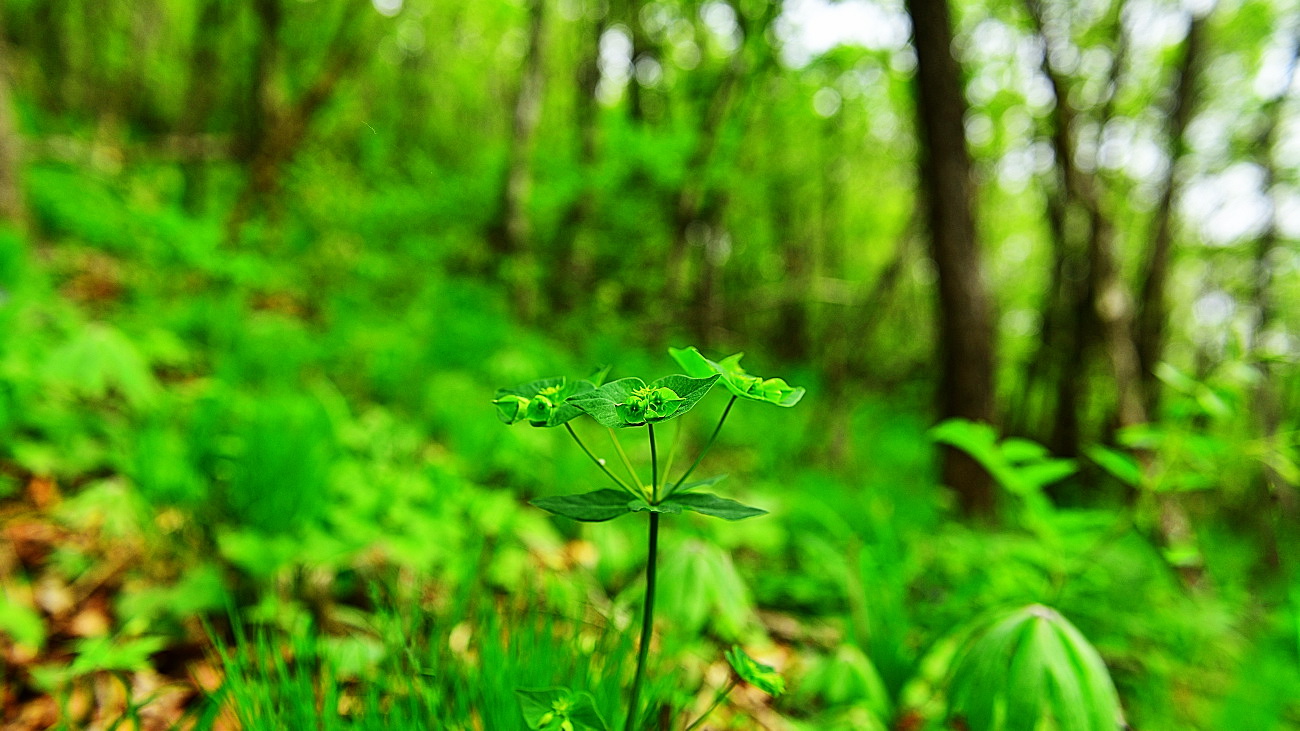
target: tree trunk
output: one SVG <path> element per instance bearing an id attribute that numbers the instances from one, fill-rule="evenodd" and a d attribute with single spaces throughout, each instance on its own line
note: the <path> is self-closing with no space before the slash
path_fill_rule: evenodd
<path id="1" fill-rule="evenodd" d="M 533 228 L 527 209 L 534 178 L 533 158 L 544 92 L 543 33 L 546 0 L 532 0 L 528 5 L 528 40 L 522 75 L 515 98 L 507 165 L 501 190 L 499 214 L 488 232 L 489 243 L 498 259 L 499 274 L 509 287 L 515 311 L 526 322 L 536 317 L 538 279 Z"/>
<path id="2" fill-rule="evenodd" d="M 690 287 L 691 237 L 697 233 L 710 240 L 701 242 L 702 257 L 695 298 L 696 308 L 710 299 L 701 290 L 714 286 L 719 279 L 710 269 L 718 265 L 717 248 L 713 249 L 714 256 L 710 257 L 710 246 L 717 242 L 709 224 L 718 225 L 724 220 L 725 203 L 719 201 L 720 193 L 710 182 L 708 171 L 715 164 L 724 126 L 731 118 L 744 117 L 765 72 L 776 61 L 772 49 L 764 48 L 768 30 L 780 13 L 782 2 L 765 3 L 759 16 L 751 20 L 736 7 L 737 20 L 741 27 L 741 43 L 709 97 L 699 128 L 699 139 L 687 163 L 684 179 L 676 197 L 672 213 L 672 230 L 665 284 L 661 299 L 663 310 L 660 316 L 669 322 L 679 317 Z M 706 324 L 695 322 L 696 332 L 709 330 Z M 659 322 L 657 329 L 662 331 L 668 322 Z M 760 54 L 757 60 L 750 59 L 753 54 Z"/>
<path id="3" fill-rule="evenodd" d="M 361 13 L 370 4 L 361 0 L 351 0 L 346 6 L 331 37 L 323 60 L 312 81 L 296 100 L 291 100 L 280 76 L 282 48 L 279 34 L 284 12 L 279 0 L 258 0 L 254 7 L 262 28 L 250 99 L 253 111 L 236 154 L 247 160 L 249 175 L 227 221 L 227 242 L 237 242 L 241 228 L 254 212 L 272 202 L 278 193 L 281 176 L 306 139 L 316 116 L 330 99 L 347 72 L 360 56 L 360 44 L 355 36 Z"/>
<path id="4" fill-rule="evenodd" d="M 629 78 L 627 84 L 628 114 L 633 123 L 643 123 L 645 116 L 644 102 L 641 85 L 636 79 L 635 70 L 636 62 L 645 55 L 650 45 L 645 33 L 640 17 L 643 5 L 642 0 L 625 0 L 624 8 L 631 49 L 630 53 L 632 66 L 629 70 Z"/>
<path id="5" fill-rule="evenodd" d="M 939 388 L 939 417 L 988 422 L 994 421 L 994 328 L 992 308 L 977 244 L 973 210 L 973 185 L 971 164 L 964 136 L 964 117 L 967 110 L 958 64 L 952 53 L 953 32 L 947 0 L 907 0 L 906 6 L 912 22 L 917 57 L 916 90 L 918 134 L 920 143 L 919 176 L 926 197 L 931 250 L 938 277 L 937 284 L 941 373 Z M 994 512 L 996 497 L 990 476 L 970 456 L 951 448 L 943 449 L 942 480 L 956 491 L 962 511 L 969 516 L 986 516 Z"/>
<path id="6" fill-rule="evenodd" d="M 1278 375 L 1264 341 L 1272 330 L 1278 312 L 1273 290 L 1274 255 L 1280 243 L 1279 218 L 1274 204 L 1267 226 L 1256 242 L 1251 296 L 1256 312 L 1255 322 L 1251 332 L 1250 350 L 1261 376 L 1253 394 L 1252 405 L 1260 435 L 1270 450 L 1283 450 L 1286 446 L 1278 441 L 1284 412 L 1284 401 L 1277 381 Z M 1265 461 L 1263 474 L 1267 495 L 1275 505 L 1274 559 L 1293 580 L 1300 578 L 1300 539 L 1293 528 L 1300 520 L 1300 492 L 1272 466 Z M 1300 62 L 1300 29 L 1293 29 L 1290 57 L 1277 94 L 1266 102 L 1262 115 L 1263 123 L 1253 146 L 1255 161 L 1264 171 L 1263 187 L 1266 195 L 1273 195 L 1279 166 L 1277 151 L 1283 111 Z"/>
<path id="7" fill-rule="evenodd" d="M 1167 300 L 1167 290 L 1173 242 L 1173 205 L 1178 189 L 1177 167 L 1186 154 L 1187 146 L 1185 135 L 1196 98 L 1197 86 L 1196 80 L 1207 16 L 1194 16 L 1191 21 L 1184 45 L 1182 58 L 1173 81 L 1171 108 L 1168 113 L 1168 165 L 1154 217 L 1154 231 L 1146 260 L 1136 323 L 1136 340 L 1147 415 L 1153 415 L 1157 412 L 1159 389 L 1155 371 L 1162 354 L 1169 311 Z"/>
<path id="8" fill-rule="evenodd" d="M 13 110 L 9 80 L 8 51 L 3 24 L 4 17 L 0 16 L 0 221 L 25 232 L 28 223 L 27 212 L 21 182 L 21 143 Z"/>
<path id="9" fill-rule="evenodd" d="M 606 13 L 600 12 L 599 16 L 583 28 L 580 44 L 581 56 L 575 74 L 575 112 L 579 150 L 579 165 L 583 173 L 581 187 L 576 197 L 565 212 L 557 231 L 554 249 L 557 268 L 549 273 L 548 294 L 552 310 L 563 312 L 572 309 L 580 293 L 589 290 L 594 252 L 584 237 L 587 227 L 595 212 L 597 190 L 593 180 L 598 153 L 598 128 L 599 106 L 596 94 L 600 78 L 599 45 L 606 28 Z"/>
<path id="10" fill-rule="evenodd" d="M 185 106 L 178 124 L 177 133 L 186 139 L 204 131 L 207 121 L 216 105 L 219 86 L 212 77 L 213 71 L 218 68 L 218 30 L 224 22 L 224 0 L 203 0 L 194 34 L 194 48 L 191 56 Z M 205 160 L 197 157 L 182 163 L 183 181 L 182 206 L 190 215 L 201 214 L 206 199 L 207 165 Z"/>

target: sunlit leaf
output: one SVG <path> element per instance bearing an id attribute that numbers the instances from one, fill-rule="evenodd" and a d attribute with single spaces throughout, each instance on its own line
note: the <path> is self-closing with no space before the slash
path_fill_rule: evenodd
<path id="1" fill-rule="evenodd" d="M 699 378 L 712 374 L 721 376 L 724 386 L 736 397 L 769 403 L 784 407 L 791 407 L 797 404 L 806 393 L 803 387 L 792 387 L 781 378 L 763 378 L 749 374 L 738 364 L 744 353 L 736 353 L 716 363 L 704 357 L 695 346 L 683 349 L 669 348 L 670 354 L 689 375 Z"/>
<path id="2" fill-rule="evenodd" d="M 636 427 L 669 420 L 685 414 L 706 394 L 719 377 L 715 374 L 706 378 L 695 378 L 679 375 L 672 375 L 647 384 L 639 378 L 629 377 L 608 383 L 601 387 L 569 398 L 568 403 L 586 412 L 602 425 L 611 428 Z"/>
<path id="3" fill-rule="evenodd" d="M 746 682 L 775 697 L 782 695 L 785 691 L 785 680 L 773 667 L 758 662 L 751 657 L 738 646 L 734 646 L 724 654 L 726 658 L 739 677 Z"/>

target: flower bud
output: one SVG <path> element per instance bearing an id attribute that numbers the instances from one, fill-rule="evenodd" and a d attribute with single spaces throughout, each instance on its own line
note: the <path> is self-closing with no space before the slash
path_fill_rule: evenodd
<path id="1" fill-rule="evenodd" d="M 530 404 L 529 400 L 516 395 L 505 395 L 491 402 L 497 407 L 499 419 L 508 424 L 513 424 L 523 419 Z"/>
<path id="2" fill-rule="evenodd" d="M 547 396 L 542 394 L 537 394 L 527 405 L 526 415 L 530 423 L 534 426 L 545 426 L 553 413 L 555 408 L 553 401 Z"/>
<path id="3" fill-rule="evenodd" d="M 628 401 L 622 404 L 615 404 L 616 410 L 620 418 L 626 423 L 630 425 L 640 424 L 645 422 L 647 417 L 647 400 L 639 396 L 633 395 L 628 397 Z"/>

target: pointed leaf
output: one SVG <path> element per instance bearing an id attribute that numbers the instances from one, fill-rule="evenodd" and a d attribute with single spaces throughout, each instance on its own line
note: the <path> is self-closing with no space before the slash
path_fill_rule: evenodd
<path id="1" fill-rule="evenodd" d="M 682 506 L 673 504 L 666 501 L 656 505 L 652 505 L 643 500 L 635 499 L 628 503 L 629 509 L 634 512 L 646 511 L 667 514 L 680 514 L 683 510 Z"/>
<path id="2" fill-rule="evenodd" d="M 585 380 L 591 383 L 593 388 L 598 388 L 603 385 L 611 370 L 612 366 L 608 365 L 603 365 L 594 370 L 592 374 L 588 376 Z"/>
<path id="3" fill-rule="evenodd" d="M 708 360 L 694 346 L 683 349 L 669 348 L 670 355 L 692 376 L 702 377 L 710 372 L 720 374 L 725 387 L 736 397 L 769 403 L 784 407 L 791 407 L 797 404 L 806 393 L 803 387 L 791 387 L 781 378 L 763 378 L 749 374 L 738 364 L 744 353 L 735 353 L 719 362 Z"/>
<path id="4" fill-rule="evenodd" d="M 649 385 L 653 388 L 668 388 L 678 395 L 683 401 L 676 409 L 666 416 L 651 421 L 665 421 L 683 415 L 694 407 L 711 389 L 721 376 L 715 374 L 702 378 L 696 378 L 680 375 L 671 375 L 660 379 Z"/>
<path id="5" fill-rule="evenodd" d="M 722 474 L 705 479 L 687 483 L 678 488 L 674 493 L 683 493 L 714 485 L 724 480 L 728 475 Z"/>
<path id="6" fill-rule="evenodd" d="M 691 493 L 677 493 L 665 499 L 662 504 L 679 506 L 684 509 L 712 517 L 716 517 L 731 521 L 735 521 L 766 514 L 766 510 L 745 505 L 739 502 L 708 493 L 689 492 Z"/>
<path id="7" fill-rule="evenodd" d="M 635 392 L 645 388 L 645 382 L 638 378 L 632 377 L 617 380 L 590 391 L 574 395 L 567 400 L 567 404 L 574 406 L 591 416 L 601 425 L 611 428 L 624 428 L 638 424 L 629 424 L 619 412 L 618 405 L 628 403 Z"/>
<path id="8" fill-rule="evenodd" d="M 738 646 L 734 646 L 724 655 L 739 677 L 746 682 L 775 697 L 779 696 L 785 692 L 785 680 L 773 667 L 758 662 L 749 656 Z"/>
<path id="9" fill-rule="evenodd" d="M 507 424 L 513 424 L 526 419 L 534 427 L 557 427 L 583 414 L 582 410 L 567 403 L 570 397 L 590 392 L 596 387 L 587 379 L 569 383 L 565 377 L 553 377 L 534 381 L 510 388 L 500 389 L 496 392 L 493 403 L 498 408 L 498 417 Z"/>
<path id="10" fill-rule="evenodd" d="M 1141 469 L 1136 459 L 1131 455 L 1099 445 L 1094 445 L 1085 449 L 1085 454 L 1107 472 L 1127 486 L 1134 487 L 1139 485 L 1142 478 Z"/>
<path id="11" fill-rule="evenodd" d="M 613 519 L 632 511 L 628 494 L 619 490 L 611 489 L 603 489 L 583 494 L 545 497 L 532 500 L 532 504 L 554 514 L 585 522 L 601 522 Z"/>

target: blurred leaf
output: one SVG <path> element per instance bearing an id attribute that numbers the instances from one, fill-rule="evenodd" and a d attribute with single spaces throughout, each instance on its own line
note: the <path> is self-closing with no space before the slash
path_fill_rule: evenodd
<path id="1" fill-rule="evenodd" d="M 69 668 L 70 674 L 75 676 L 102 671 L 116 671 L 135 672 L 151 668 L 149 658 L 167 645 L 167 638 L 159 637 L 120 638 L 98 637 L 80 640 L 75 643 L 77 656 Z"/>
<path id="2" fill-rule="evenodd" d="M 950 672 L 948 717 L 959 718 L 973 731 L 1034 731 L 1051 722 L 1063 731 L 1114 731 L 1124 723 L 1118 697 L 1105 664 L 1090 643 L 1059 613 L 1039 604 L 980 621 L 958 653 Z"/>
<path id="3" fill-rule="evenodd" d="M 38 651 L 43 647 L 46 635 L 43 617 L 35 609 L 16 603 L 4 593 L 0 591 L 0 634 L 7 635 L 17 644 Z"/>
<path id="4" fill-rule="evenodd" d="M 1141 471 L 1138 462 L 1132 455 L 1118 451 L 1102 445 L 1090 445 L 1083 450 L 1087 456 L 1118 480 L 1131 487 L 1137 487 L 1141 482 Z"/>
<path id="5" fill-rule="evenodd" d="M 775 697 L 782 695 L 785 691 L 785 679 L 772 667 L 758 662 L 751 657 L 738 646 L 734 646 L 724 654 L 726 658 L 739 677 L 746 682 Z"/>
<path id="6" fill-rule="evenodd" d="M 517 689 L 515 693 L 519 701 L 525 721 L 530 729 L 541 731 L 608 731 L 608 725 L 600 714 L 593 697 L 587 692 L 574 692 L 566 688 Z"/>

